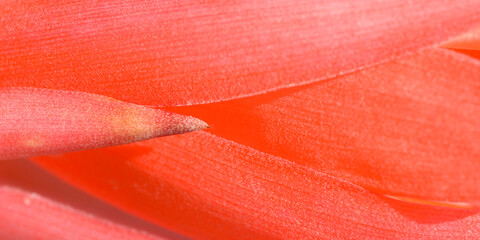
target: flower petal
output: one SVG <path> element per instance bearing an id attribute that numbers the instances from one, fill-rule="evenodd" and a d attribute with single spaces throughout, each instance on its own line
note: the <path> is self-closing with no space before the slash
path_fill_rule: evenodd
<path id="1" fill-rule="evenodd" d="M 437 44 L 480 24 L 480 2 L 465 0 L 389 1 L 367 0 L 322 1 L 314 0 L 209 1 L 201 2 L 191 0 L 181 1 L 130 0 L 122 1 L 105 0 L 97 1 L 36 1 L 8 1 L 0 4 L 0 87 L 22 86 L 72 90 L 95 93 L 138 104 L 161 106 L 185 105 L 214 102 L 252 95 L 291 86 L 319 81 L 404 55 L 424 47 Z"/>
<path id="2" fill-rule="evenodd" d="M 480 50 L 463 49 L 454 49 L 455 51 L 469 56 L 476 59 L 480 60 Z"/>
<path id="3" fill-rule="evenodd" d="M 71 239 L 76 237 L 84 239 L 110 239 L 116 236 L 120 239 L 157 239 L 186 240 L 186 238 L 167 230 L 141 220 L 89 195 L 60 180 L 26 159 L 0 161 L 0 187 L 1 197 L 0 216 L 1 220 L 0 227 L 0 239 L 20 239 L 24 240 L 33 239 Z M 44 217 L 48 221 L 41 221 Z M 71 224 L 64 225 L 64 221 Z M 12 194 L 18 196 L 12 198 Z M 50 234 L 50 238 L 45 237 Z"/>
<path id="4" fill-rule="evenodd" d="M 198 132 L 151 140 L 133 144 L 61 155 L 56 157 L 41 157 L 37 162 L 74 184 L 99 197 L 149 220 L 198 239 L 317 239 L 321 238 L 332 239 L 366 238 L 371 239 L 419 239 L 474 238 L 480 235 L 480 216 L 477 209 L 464 209 L 414 204 L 376 195 L 362 188 L 297 164 L 215 136 L 205 132 Z"/>
<path id="5" fill-rule="evenodd" d="M 21 239 L 25 240 L 32 239 L 40 240 L 59 239 L 96 239 L 143 240 L 166 239 L 130 229 L 124 226 L 107 221 L 102 219 L 71 208 L 37 194 L 23 191 L 12 187 L 0 186 L 0 228 L 0 239 Z"/>
<path id="6" fill-rule="evenodd" d="M 442 45 L 442 47 L 454 49 L 473 50 L 480 50 L 480 28 L 478 28 L 478 29 L 470 31 L 455 38 Z"/>
<path id="7" fill-rule="evenodd" d="M 110 98 L 97 95 L 78 92 L 29 88 L 0 88 L 0 160 L 51 154 L 109 146 L 134 142 L 161 136 L 183 133 L 206 128 L 206 123 L 197 119 L 163 111 L 118 101 Z"/>
<path id="8" fill-rule="evenodd" d="M 222 103 L 168 109 L 177 113 L 188 114 L 207 120 L 212 127 L 211 133 L 251 147 L 292 161 L 305 167 L 329 174 L 378 192 L 416 198 L 444 201 L 464 202 L 480 204 L 480 174 L 480 144 L 480 62 L 449 50 L 438 49 L 425 51 L 415 55 L 325 82 Z"/>
<path id="9" fill-rule="evenodd" d="M 472 57 L 480 60 L 480 28 L 473 30 L 453 39 L 442 45 L 442 47 L 452 49 L 458 52 L 468 55 Z"/>

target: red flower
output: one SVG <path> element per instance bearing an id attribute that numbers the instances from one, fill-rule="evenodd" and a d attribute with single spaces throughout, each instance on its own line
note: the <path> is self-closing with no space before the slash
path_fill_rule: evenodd
<path id="1" fill-rule="evenodd" d="M 480 64 L 475 57 L 480 46 L 476 29 L 480 24 L 480 1 L 286 1 L 194 1 L 132 1 L 3 3 L 0 7 L 0 78 L 0 110 L 5 114 L 0 119 L 0 126 L 7 130 L 0 134 L 0 159 L 60 153 L 49 157 L 35 157 L 34 161 L 64 180 L 109 203 L 141 218 L 193 238 L 214 239 L 422 238 L 476 238 L 480 237 L 479 191 L 480 124 L 479 86 Z M 0 187 L 2 202 L 0 237 L 17 235 L 21 238 L 149 238 L 133 229 L 65 206 L 53 199 L 19 190 L 16 184 Z M 70 153 L 63 152 L 120 144 L 165 135 L 165 112 L 146 107 L 160 107 L 175 114 L 167 129 L 176 128 L 176 133 L 205 127 L 204 123 L 177 114 L 190 115 L 208 122 L 212 129 L 124 145 Z M 436 46 L 458 35 L 445 46 L 456 51 Z M 103 95 L 123 101 L 108 100 Z"/>

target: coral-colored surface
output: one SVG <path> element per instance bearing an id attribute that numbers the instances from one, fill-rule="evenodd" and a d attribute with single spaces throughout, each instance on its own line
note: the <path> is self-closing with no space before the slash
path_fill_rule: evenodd
<path id="1" fill-rule="evenodd" d="M 480 237 L 479 145 L 480 73 L 478 30 L 480 26 L 480 2 L 467 0 L 388 1 L 366 0 L 316 1 L 312 0 L 290 1 L 155 1 L 149 0 L 35 1 L 3 1 L 0 7 L 0 159 L 53 154 L 32 160 L 70 184 L 140 218 L 196 239 L 475 239 Z M 28 239 L 75 238 L 147 239 L 156 237 L 136 231 L 137 227 L 87 214 L 92 205 L 87 201 L 68 207 L 66 198 L 43 197 L 42 192 L 64 191 L 46 183 L 36 195 L 34 188 L 22 189 L 20 183 L 5 181 L 13 170 L 4 163 L 21 164 L 11 160 L 0 164 L 0 172 L 8 173 L 0 179 L 0 236 Z M 212 127 L 208 130 L 138 142 L 148 138 L 202 128 L 183 124 L 188 115 L 204 120 Z M 38 176 L 25 171 L 27 180 Z"/>

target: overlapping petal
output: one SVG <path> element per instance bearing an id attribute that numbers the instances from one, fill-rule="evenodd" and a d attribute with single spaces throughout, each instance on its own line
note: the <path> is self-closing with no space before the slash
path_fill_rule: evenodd
<path id="1" fill-rule="evenodd" d="M 151 0 L 51 1 L 36 0 L 25 2 L 10 1 L 0 4 L 0 86 L 28 86 L 81 91 L 95 93 L 134 103 L 157 106 L 186 105 L 218 101 L 252 95 L 289 86 L 318 81 L 413 52 L 421 48 L 437 44 L 480 24 L 480 2 L 467 0 L 389 1 L 368 0 L 326 1 L 309 0 L 293 1 L 287 0 L 267 1 L 155 1 Z"/>
<path id="2" fill-rule="evenodd" d="M 480 62 L 452 51 L 439 49 L 430 50 L 385 64 L 324 82 L 243 99 L 221 103 L 169 109 L 178 113 L 191 114 L 212 124 L 212 133 L 251 147 L 292 161 L 306 167 L 330 174 L 376 191 L 434 200 L 476 203 L 480 205 L 480 177 L 477 172 L 480 167 L 480 123 Z"/>
<path id="3" fill-rule="evenodd" d="M 151 140 L 134 144 L 67 154 L 61 156 L 38 159 L 38 162 L 70 182 L 78 185 L 89 192 L 149 220 L 198 239 L 330 239 L 334 238 L 405 239 L 471 238 L 480 235 L 479 216 L 476 209 L 460 209 L 429 206 L 413 205 L 376 195 L 360 187 L 282 158 L 276 157 L 204 132 L 199 132 Z M 90 167 L 95 161 L 95 168 Z"/>
<path id="4" fill-rule="evenodd" d="M 83 189 L 139 216 L 188 235 L 203 238 L 245 238 L 266 239 L 286 237 L 296 239 L 325 237 L 394 238 L 444 238 L 473 237 L 478 234 L 478 179 L 477 175 L 479 150 L 476 144 L 479 138 L 477 121 L 479 112 L 478 89 L 479 63 L 473 59 L 448 50 L 437 49 L 424 51 L 415 55 L 328 81 L 253 97 L 220 103 L 169 109 L 184 114 L 189 114 L 206 119 L 212 126 L 211 133 L 199 133 L 160 139 L 119 147 L 61 155 L 37 160 L 46 168 Z M 96 166 L 93 170 L 84 159 L 95 161 Z"/>
<path id="5" fill-rule="evenodd" d="M 480 150 L 475 143 L 479 141 L 478 61 L 447 50 L 430 50 L 414 53 L 423 48 L 433 46 L 480 24 L 480 2 L 476 1 L 286 1 L 201 2 L 195 1 L 78 1 L 54 2 L 37 0 L 26 3 L 4 2 L 0 6 L 0 87 L 39 87 L 96 93 L 133 103 L 156 106 L 196 105 L 169 109 L 181 113 L 194 115 L 208 121 L 213 127 L 210 133 L 201 132 L 109 148 L 37 158 L 38 163 L 69 182 L 109 202 L 143 218 L 196 238 L 235 239 L 400 238 L 474 238 L 480 235 L 478 206 L 480 193 L 476 188 L 480 180 L 475 173 Z M 80 219 L 78 223 L 101 231 L 105 224 L 45 199 L 40 199 L 32 214 L 37 217 L 46 211 L 57 211 L 45 222 L 55 224 L 62 217 Z M 25 192 L 2 187 L 7 211 L 12 213 L 32 229 L 43 226 L 24 218 L 26 211 L 19 201 L 27 197 Z M 51 102 L 74 101 L 68 93 Z M 52 227 L 42 233 L 61 234 Z M 127 121 L 125 126 L 136 127 L 136 122 Z M 11 220 L 3 222 L 4 233 Z M 67 118 L 60 118 L 60 124 L 68 123 Z M 152 109 L 136 106 L 150 113 Z M 104 236 L 94 231 L 91 236 Z M 122 133 L 110 138 L 115 141 Z M 97 134 L 105 134 L 103 127 Z"/>

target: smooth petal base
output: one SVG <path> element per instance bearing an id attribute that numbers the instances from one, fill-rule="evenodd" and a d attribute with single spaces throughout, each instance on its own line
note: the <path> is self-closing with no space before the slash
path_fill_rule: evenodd
<path id="1" fill-rule="evenodd" d="M 383 1 L 373 0 L 344 0 L 340 1 L 298 0 L 199 1 L 195 0 L 173 1 L 139 0 L 55 1 L 34 0 L 30 1 L 6 1 L 0 5 L 0 87 L 36 87 L 90 92 L 137 104 L 157 106 L 173 106 L 215 102 L 258 94 L 287 87 L 320 81 L 393 59 L 445 41 L 480 24 L 480 1 L 462 0 Z"/>
<path id="2" fill-rule="evenodd" d="M 194 118 L 123 102 L 98 95 L 76 92 L 29 88 L 0 88 L 0 159 L 10 159 L 43 155 L 82 150 L 109 146 L 129 143 L 167 135 L 178 134 L 203 129 L 209 126 L 202 121 Z"/>
<path id="3" fill-rule="evenodd" d="M 37 158 L 37 162 L 68 181 L 97 196 L 153 222 L 198 239 L 365 239 L 443 239 L 476 238 L 480 233 L 478 209 L 463 209 L 411 203 L 374 194 L 360 187 L 281 158 L 252 149 L 204 132 L 196 132 L 191 134 L 160 138 L 133 144 L 50 157 Z"/>

